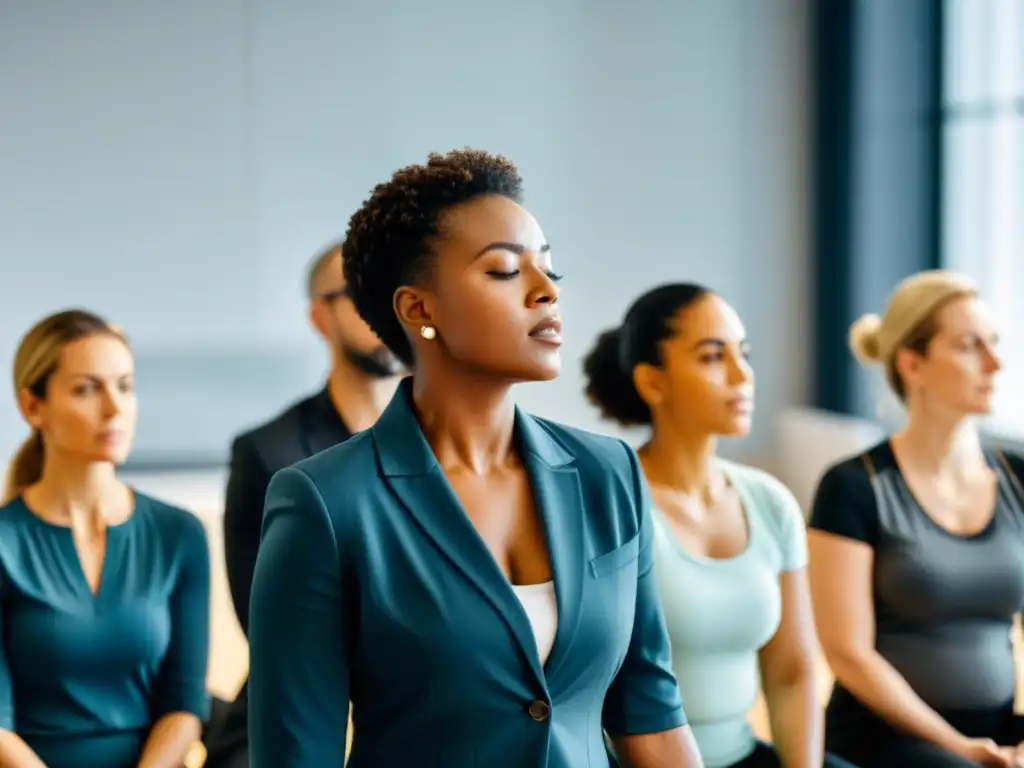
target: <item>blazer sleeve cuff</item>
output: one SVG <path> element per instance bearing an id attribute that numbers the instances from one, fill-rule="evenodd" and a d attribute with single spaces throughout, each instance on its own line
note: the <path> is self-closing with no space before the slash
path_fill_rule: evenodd
<path id="1" fill-rule="evenodd" d="M 166 691 L 165 690 L 154 708 L 154 713 L 158 718 L 174 713 L 185 713 L 194 715 L 204 722 L 208 722 L 210 715 L 211 700 L 209 694 L 203 686 L 182 685 Z"/>
<path id="2" fill-rule="evenodd" d="M 667 731 L 686 726 L 688 722 L 682 706 L 671 710 L 624 716 L 613 716 L 606 719 L 605 728 L 610 735 L 617 736 L 625 736 L 642 735 Z"/>

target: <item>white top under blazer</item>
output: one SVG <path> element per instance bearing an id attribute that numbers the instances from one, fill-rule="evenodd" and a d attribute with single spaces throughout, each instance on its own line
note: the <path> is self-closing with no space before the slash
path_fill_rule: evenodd
<path id="1" fill-rule="evenodd" d="M 530 585 L 512 585 L 513 590 L 520 601 L 526 613 L 533 631 L 541 664 L 545 663 L 553 647 L 558 624 L 558 612 L 553 580 L 542 583 Z"/>

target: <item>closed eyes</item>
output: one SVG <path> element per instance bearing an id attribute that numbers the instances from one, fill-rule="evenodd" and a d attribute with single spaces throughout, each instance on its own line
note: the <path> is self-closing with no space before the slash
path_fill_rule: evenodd
<path id="1" fill-rule="evenodd" d="M 493 270 L 487 272 L 488 275 L 501 280 L 509 280 L 513 279 L 519 275 L 521 271 L 517 270 L 506 272 Z M 547 270 L 545 273 L 549 279 L 554 282 L 558 282 L 562 280 L 564 276 Z"/>

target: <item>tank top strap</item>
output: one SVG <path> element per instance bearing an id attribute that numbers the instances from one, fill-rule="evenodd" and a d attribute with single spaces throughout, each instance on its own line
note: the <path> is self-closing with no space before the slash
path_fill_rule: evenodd
<path id="1" fill-rule="evenodd" d="M 1024 486 L 1021 479 L 1013 469 L 1003 451 L 998 449 L 991 451 L 986 451 L 986 456 L 991 456 L 994 462 L 994 468 L 1001 479 L 1000 484 L 1004 483 L 1012 493 L 1019 509 L 1024 510 Z"/>

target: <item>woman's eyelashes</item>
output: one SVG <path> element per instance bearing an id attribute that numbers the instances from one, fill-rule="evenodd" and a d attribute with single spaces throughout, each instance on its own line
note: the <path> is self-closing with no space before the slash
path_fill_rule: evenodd
<path id="1" fill-rule="evenodd" d="M 699 358 L 700 362 L 707 364 L 718 363 L 726 360 L 726 354 L 722 351 L 716 351 L 718 352 L 707 353 Z M 745 361 L 749 362 L 751 358 L 751 350 L 748 348 L 744 348 L 739 351 L 738 358 Z"/>
<path id="2" fill-rule="evenodd" d="M 496 279 L 505 280 L 509 280 L 513 279 L 519 275 L 521 271 L 517 270 L 507 271 L 491 270 L 486 273 Z M 558 282 L 563 279 L 563 275 L 549 270 L 544 273 L 554 282 Z"/>

